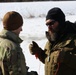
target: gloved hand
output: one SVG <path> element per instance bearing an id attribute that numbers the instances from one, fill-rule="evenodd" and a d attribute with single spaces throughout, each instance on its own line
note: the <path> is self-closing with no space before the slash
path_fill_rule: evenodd
<path id="1" fill-rule="evenodd" d="M 39 74 L 35 71 L 31 71 L 31 75 L 37 75 Z"/>
<path id="2" fill-rule="evenodd" d="M 29 67 L 27 66 L 26 67 L 28 72 Z"/>
<path id="3" fill-rule="evenodd" d="M 34 55 L 37 53 L 39 53 L 40 49 L 40 48 L 36 42 L 32 41 L 32 44 L 29 45 L 29 49 L 31 54 Z"/>
<path id="4" fill-rule="evenodd" d="M 28 72 L 27 75 L 37 75 L 39 74 L 35 71 L 30 71 L 32 72 Z"/>

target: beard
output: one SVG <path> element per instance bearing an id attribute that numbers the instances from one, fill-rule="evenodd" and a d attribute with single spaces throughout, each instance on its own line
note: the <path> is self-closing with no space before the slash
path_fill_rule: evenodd
<path id="1" fill-rule="evenodd" d="M 55 33 L 51 33 L 49 32 L 50 37 L 52 42 L 56 41 L 57 34 Z"/>
<path id="2" fill-rule="evenodd" d="M 46 31 L 46 35 L 47 39 L 51 42 L 55 42 L 57 38 L 57 33 L 56 32 Z"/>

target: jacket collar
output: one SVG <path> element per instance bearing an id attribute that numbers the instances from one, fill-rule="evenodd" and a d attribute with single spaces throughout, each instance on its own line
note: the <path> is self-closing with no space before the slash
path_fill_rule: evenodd
<path id="1" fill-rule="evenodd" d="M 21 43 L 23 40 L 18 36 L 14 33 L 14 32 L 3 29 L 0 33 L 0 37 L 8 39 L 16 43 Z"/>

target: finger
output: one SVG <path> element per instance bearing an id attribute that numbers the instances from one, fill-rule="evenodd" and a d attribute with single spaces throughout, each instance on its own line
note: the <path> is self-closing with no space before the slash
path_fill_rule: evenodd
<path id="1" fill-rule="evenodd" d="M 33 47 L 33 44 L 30 44 L 29 47 Z"/>
<path id="2" fill-rule="evenodd" d="M 34 41 L 32 41 L 34 47 L 38 46 L 38 44 Z"/>

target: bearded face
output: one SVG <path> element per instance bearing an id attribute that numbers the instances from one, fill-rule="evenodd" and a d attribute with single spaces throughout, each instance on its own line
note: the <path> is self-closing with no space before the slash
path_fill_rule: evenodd
<path id="1" fill-rule="evenodd" d="M 48 32 L 46 32 L 46 36 L 48 39 L 48 40 L 53 42 L 56 41 L 58 35 L 57 34 L 57 33 L 59 30 L 58 26 L 59 28 L 59 23 L 56 21 L 51 20 L 47 20 L 46 23 L 46 24 L 48 28 Z"/>

